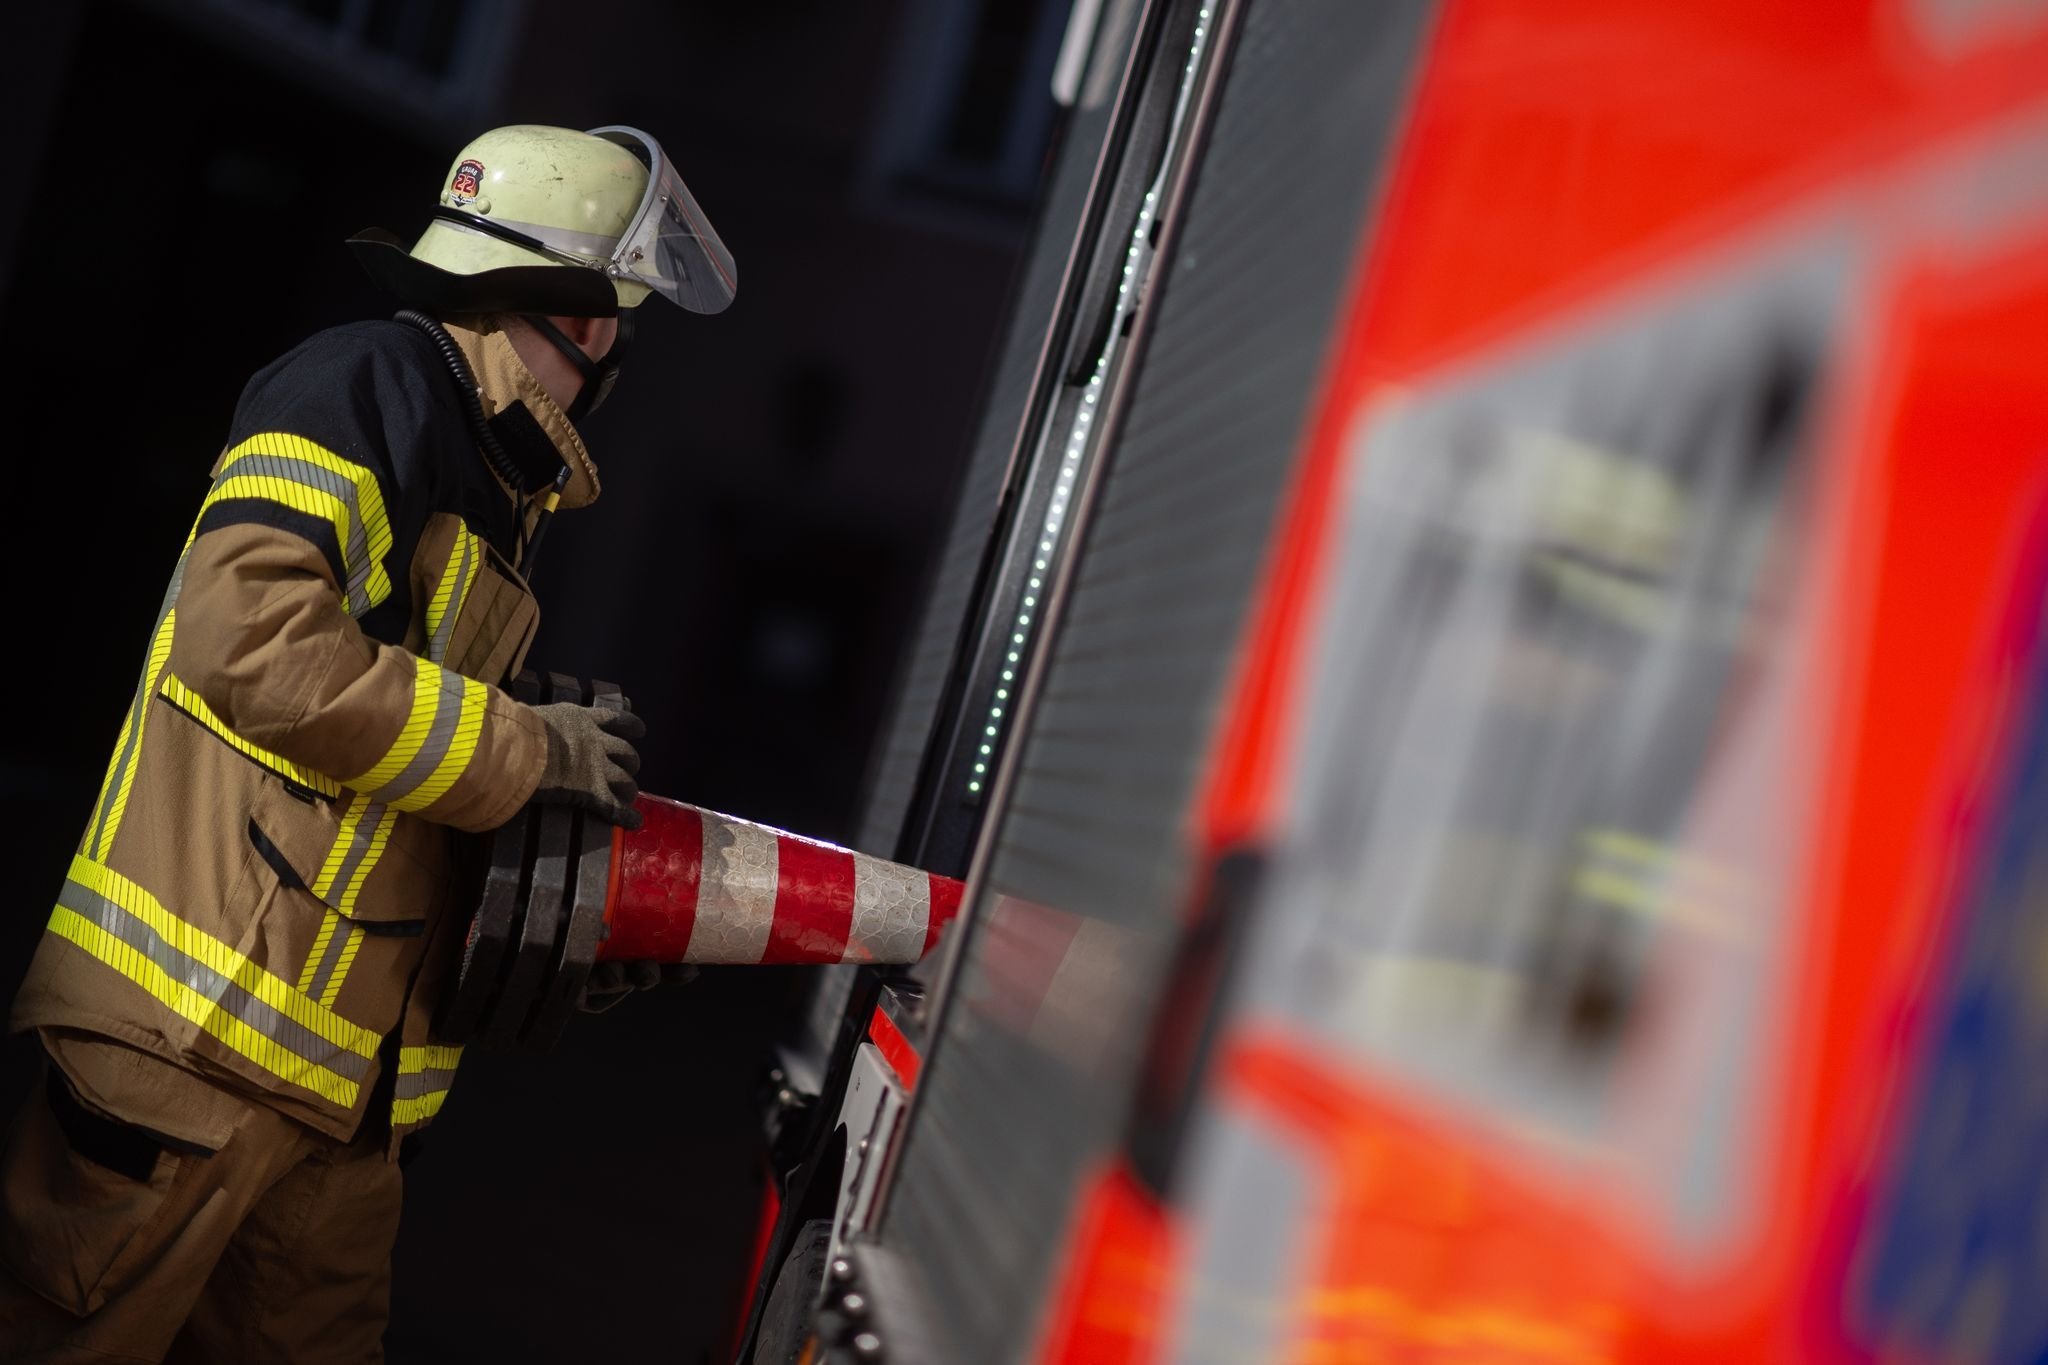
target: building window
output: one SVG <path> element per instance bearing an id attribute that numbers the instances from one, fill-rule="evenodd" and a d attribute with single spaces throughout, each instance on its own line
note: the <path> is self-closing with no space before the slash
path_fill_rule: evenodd
<path id="1" fill-rule="evenodd" d="M 373 114 L 403 123 L 466 119 L 488 107 L 496 93 L 520 27 L 524 0 L 145 0 L 162 14 L 274 62 L 285 63 Z"/>
<path id="2" fill-rule="evenodd" d="M 1015 231 L 1028 215 L 1056 114 L 1051 79 L 1072 4 L 1065 0 L 908 0 L 873 145 L 868 191 L 878 210 L 966 230 Z"/>

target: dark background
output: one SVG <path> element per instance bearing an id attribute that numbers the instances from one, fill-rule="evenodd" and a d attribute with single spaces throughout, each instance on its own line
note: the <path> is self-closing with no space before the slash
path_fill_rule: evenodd
<path id="1" fill-rule="evenodd" d="M 549 532 L 533 665 L 620 681 L 650 722 L 642 781 L 652 790 L 827 839 L 850 839 L 869 757 L 950 504 L 1056 117 L 1047 91 L 1065 0 L 757 0 L 729 4 L 569 0 L 106 0 L 9 9 L 0 23 L 0 114 L 13 137 L 0 204 L 0 372 L 8 376 L 13 570 L 5 617 L 11 713 L 0 755 L 0 813 L 13 903 L 0 932 L 0 990 L 18 985 L 99 782 L 166 578 L 248 374 L 319 327 L 391 312 L 340 244 L 365 225 L 417 234 L 461 144 L 498 123 L 635 124 L 661 139 L 740 264 L 739 302 L 715 319 L 650 305 L 617 393 L 585 429 L 607 491 Z M 575 1024 L 556 1054 L 530 1059 L 476 1049 L 408 1182 L 389 1345 L 393 1360 L 718 1359 L 739 1297 L 760 1194 L 759 1088 L 765 1044 L 800 1006 L 807 979 L 798 969 L 722 969 Z M 0 1109 L 12 1114 L 33 1071 L 34 1044 L 14 1037 L 0 1054 Z"/>

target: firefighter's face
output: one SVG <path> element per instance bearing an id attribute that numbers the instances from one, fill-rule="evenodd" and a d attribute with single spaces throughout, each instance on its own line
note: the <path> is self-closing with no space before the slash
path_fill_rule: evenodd
<path id="1" fill-rule="evenodd" d="M 530 325 L 515 316 L 506 323 L 507 332 L 521 360 L 552 399 L 566 410 L 574 402 L 585 384 L 584 377 L 559 350 Z M 552 316 L 547 319 L 595 362 L 608 354 L 618 338 L 619 323 L 615 317 L 601 318 Z"/>
<path id="2" fill-rule="evenodd" d="M 592 318 L 555 316 L 549 319 L 552 323 L 580 346 L 592 360 L 600 360 L 609 352 L 616 341 L 619 325 L 616 317 Z"/>
<path id="3" fill-rule="evenodd" d="M 619 330 L 619 323 L 616 317 L 582 319 L 578 321 L 597 325 L 595 334 L 583 347 L 593 359 L 602 359 L 616 342 Z"/>

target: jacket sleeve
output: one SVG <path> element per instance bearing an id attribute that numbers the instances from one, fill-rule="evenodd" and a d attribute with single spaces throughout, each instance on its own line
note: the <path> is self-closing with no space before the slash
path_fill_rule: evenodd
<path id="1" fill-rule="evenodd" d="M 175 608 L 171 669 L 238 737 L 392 807 L 468 831 L 491 829 L 516 813 L 538 788 L 547 742 L 536 712 L 501 691 L 366 634 L 357 620 L 391 597 L 394 575 L 405 575 L 403 536 L 393 537 L 393 511 L 415 491 L 394 474 L 380 432 L 345 444 L 346 454 L 293 431 L 268 431 L 244 437 L 224 456 L 188 547 Z"/>

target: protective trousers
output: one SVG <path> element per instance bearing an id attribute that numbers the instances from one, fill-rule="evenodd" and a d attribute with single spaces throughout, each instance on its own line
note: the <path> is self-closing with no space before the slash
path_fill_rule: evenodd
<path id="1" fill-rule="evenodd" d="M 132 1096 L 160 1082 L 169 1131 L 192 1130 L 208 1104 L 220 1119 L 216 1150 L 121 1123 L 81 1101 L 80 1091 L 99 1099 L 98 1087 L 75 1084 L 51 1062 L 17 1122 L 0 1173 L 0 1357 L 9 1362 L 140 1361 L 380 1362 L 389 1298 L 389 1261 L 400 1212 L 401 1178 L 374 1123 L 349 1144 L 315 1133 L 263 1106 L 229 1100 L 194 1076 L 134 1053 L 113 1088 Z M 133 1103 L 120 1106 L 124 1117 L 139 1121 Z"/>

